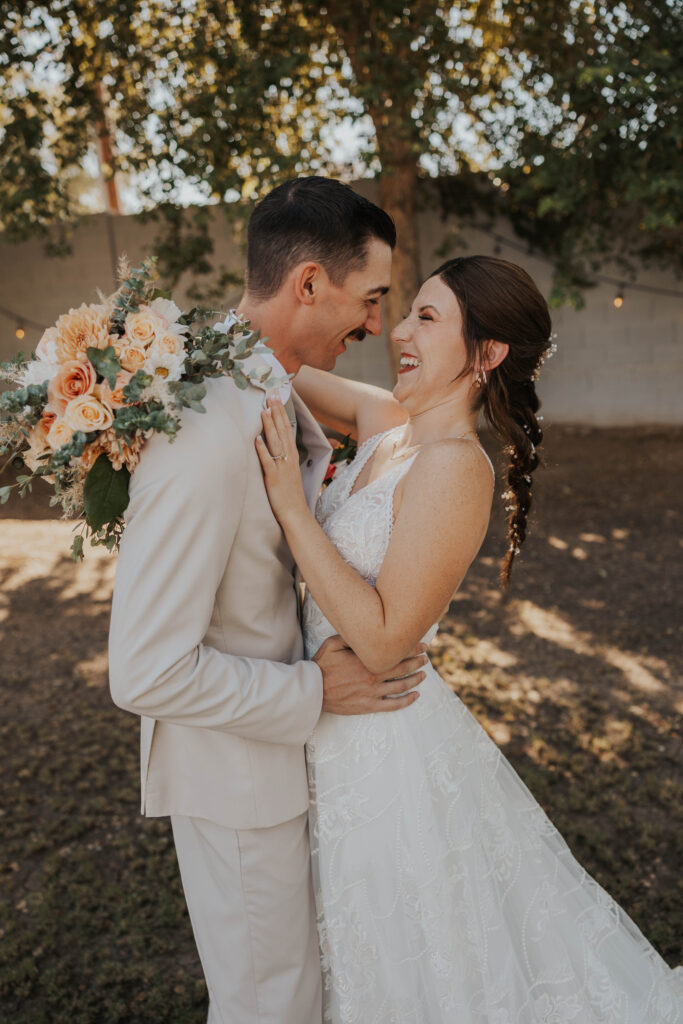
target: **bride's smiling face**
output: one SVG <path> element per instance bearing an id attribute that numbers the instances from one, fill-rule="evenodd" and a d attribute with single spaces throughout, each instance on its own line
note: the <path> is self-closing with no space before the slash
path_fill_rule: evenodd
<path id="1" fill-rule="evenodd" d="M 452 290 L 438 277 L 431 277 L 423 284 L 413 303 L 410 313 L 391 331 L 391 340 L 399 349 L 400 362 L 397 381 L 392 394 L 411 413 L 416 413 L 425 406 L 432 406 L 435 402 L 455 395 L 458 390 L 466 391 L 472 386 L 471 372 L 456 380 L 466 364 L 467 358 L 460 305 Z"/>

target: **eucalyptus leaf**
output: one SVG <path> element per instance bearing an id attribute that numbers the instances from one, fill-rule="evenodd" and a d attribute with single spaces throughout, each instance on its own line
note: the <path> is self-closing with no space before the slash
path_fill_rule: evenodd
<path id="1" fill-rule="evenodd" d="M 95 369 L 98 374 L 105 379 L 111 389 L 115 389 L 117 376 L 121 369 L 121 365 L 116 356 L 115 350 L 113 346 L 109 345 L 104 349 L 100 349 L 93 347 L 87 347 L 86 354 L 88 359 Z"/>
<path id="2" fill-rule="evenodd" d="M 86 477 L 83 494 L 86 520 L 91 529 L 96 531 L 110 521 L 122 515 L 128 505 L 130 472 L 124 467 L 116 471 L 105 454 L 100 454 Z"/>
<path id="3" fill-rule="evenodd" d="M 71 547 L 71 555 L 74 561 L 78 561 L 83 560 L 84 556 L 83 549 L 83 535 L 79 535 L 74 538 Z"/>

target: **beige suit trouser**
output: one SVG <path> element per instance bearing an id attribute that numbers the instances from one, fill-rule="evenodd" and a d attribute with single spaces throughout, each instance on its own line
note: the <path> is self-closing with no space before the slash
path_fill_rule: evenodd
<path id="1" fill-rule="evenodd" d="M 171 815 L 173 832 L 186 901 L 210 997 L 208 1024 L 320 1024 L 322 1018 L 321 999 L 321 975 L 311 874 L 307 813 L 274 827 L 245 830 L 228 829 L 205 819 Z"/>

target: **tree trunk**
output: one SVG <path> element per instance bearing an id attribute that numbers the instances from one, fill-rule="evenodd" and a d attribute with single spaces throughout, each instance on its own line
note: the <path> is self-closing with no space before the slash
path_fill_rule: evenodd
<path id="1" fill-rule="evenodd" d="M 412 155 L 402 162 L 393 162 L 388 154 L 382 161 L 382 172 L 379 184 L 380 204 L 393 218 L 397 232 L 397 243 L 392 262 L 392 287 L 385 299 L 386 326 L 389 332 L 408 313 L 421 282 L 421 274 L 416 213 L 417 183 L 417 161 Z M 396 346 L 389 341 L 389 351 L 394 377 L 398 368 L 399 353 Z"/>
<path id="2" fill-rule="evenodd" d="M 391 16 L 379 5 L 368 19 L 367 5 L 360 0 L 329 0 L 326 5 L 330 23 L 350 62 L 364 103 L 375 127 L 379 157 L 382 169 L 379 185 L 380 205 L 393 217 L 397 231 L 397 244 L 393 259 L 391 288 L 385 300 L 386 323 L 389 331 L 402 319 L 410 308 L 421 281 L 416 213 L 418 171 L 419 135 L 412 119 L 413 93 L 396 87 L 397 69 L 407 62 L 409 67 L 414 66 L 415 56 L 411 48 L 413 33 L 395 34 Z M 426 3 L 424 12 L 421 4 L 413 5 L 415 20 L 431 11 L 431 3 Z M 389 342 L 391 364 L 395 375 L 398 365 L 396 346 Z"/>

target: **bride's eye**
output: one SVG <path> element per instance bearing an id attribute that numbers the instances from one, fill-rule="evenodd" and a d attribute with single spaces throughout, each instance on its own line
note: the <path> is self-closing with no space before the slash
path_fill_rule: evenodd
<path id="1" fill-rule="evenodd" d="M 421 314 L 418 319 L 431 321 L 434 319 L 429 315 L 425 314 Z"/>

